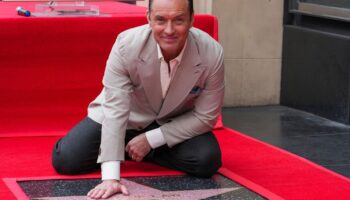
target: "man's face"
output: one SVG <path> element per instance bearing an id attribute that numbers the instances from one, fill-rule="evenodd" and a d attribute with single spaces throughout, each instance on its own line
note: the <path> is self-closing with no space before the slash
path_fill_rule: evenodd
<path id="1" fill-rule="evenodd" d="M 192 25 L 192 21 L 193 17 L 190 16 L 187 0 L 154 0 L 149 16 L 149 22 L 153 32 L 155 39 L 158 43 L 166 60 L 172 59 L 176 57 L 181 51 L 186 41 L 189 30 Z"/>

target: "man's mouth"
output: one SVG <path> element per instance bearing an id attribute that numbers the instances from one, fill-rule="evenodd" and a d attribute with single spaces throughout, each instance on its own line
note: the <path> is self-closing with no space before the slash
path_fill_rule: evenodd
<path id="1" fill-rule="evenodd" d="M 166 42 L 172 43 L 176 41 L 177 39 L 177 37 L 162 37 L 162 39 Z"/>

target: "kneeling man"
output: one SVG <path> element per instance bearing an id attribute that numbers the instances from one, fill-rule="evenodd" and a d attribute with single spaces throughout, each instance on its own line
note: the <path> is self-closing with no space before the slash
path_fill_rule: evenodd
<path id="1" fill-rule="evenodd" d="M 224 92 L 223 48 L 205 32 L 192 28 L 193 18 L 193 0 L 150 0 L 147 16 L 149 24 L 130 29 L 119 35 L 112 49 L 108 59 L 103 79 L 104 88 L 100 94 L 88 107 L 88 116 L 79 123 L 63 138 L 56 143 L 53 152 L 53 165 L 57 172 L 63 174 L 76 174 L 88 172 L 101 167 L 102 171 L 102 182 L 89 192 L 88 196 L 92 198 L 106 198 L 116 193 L 128 194 L 128 190 L 120 181 L 120 163 L 125 159 L 131 159 L 139 162 L 145 160 L 199 177 L 209 177 L 215 173 L 221 165 L 221 152 L 216 139 L 211 131 L 215 124 L 222 105 Z"/>

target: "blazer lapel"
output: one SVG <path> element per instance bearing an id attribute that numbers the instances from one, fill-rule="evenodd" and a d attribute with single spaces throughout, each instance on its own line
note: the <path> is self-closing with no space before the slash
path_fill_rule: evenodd
<path id="1" fill-rule="evenodd" d="M 160 62 L 158 58 L 157 53 L 156 42 L 153 37 L 152 32 L 150 32 L 149 38 L 139 56 L 139 61 L 137 69 L 145 92 L 151 106 L 154 111 L 158 114 L 160 110 L 162 103 L 162 94 L 160 78 Z"/>
<path id="2" fill-rule="evenodd" d="M 182 60 L 176 72 L 176 74 L 169 87 L 168 93 L 165 98 L 158 117 L 161 118 L 165 116 L 172 111 L 187 97 L 191 90 L 195 85 L 198 79 L 202 73 L 205 67 L 201 65 L 201 59 L 199 55 L 198 48 L 194 40 L 189 33 L 188 41 Z"/>

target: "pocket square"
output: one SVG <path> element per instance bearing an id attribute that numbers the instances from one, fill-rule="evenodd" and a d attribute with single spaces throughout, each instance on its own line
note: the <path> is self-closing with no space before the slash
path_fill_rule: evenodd
<path id="1" fill-rule="evenodd" d="M 191 91 L 190 94 L 199 94 L 200 93 L 202 89 L 198 86 L 194 86 Z"/>

